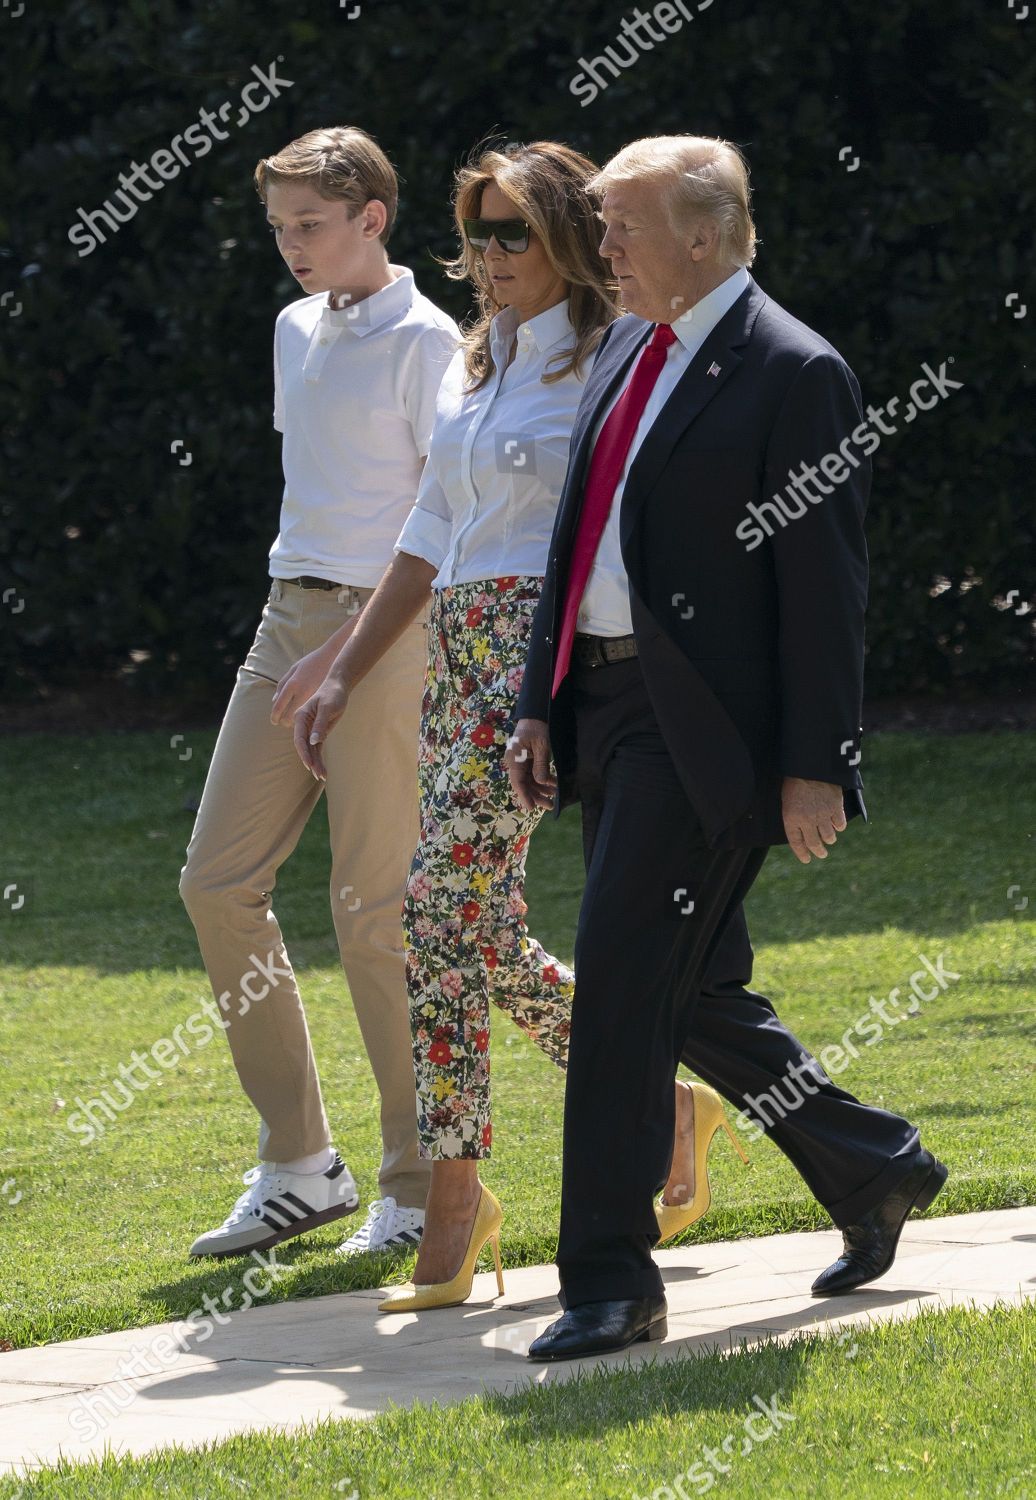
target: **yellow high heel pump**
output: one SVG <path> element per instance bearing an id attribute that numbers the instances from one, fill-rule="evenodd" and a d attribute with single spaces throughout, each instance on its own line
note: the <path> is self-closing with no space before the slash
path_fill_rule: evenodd
<path id="1" fill-rule="evenodd" d="M 695 1187 L 691 1200 L 679 1205 L 666 1205 L 660 1196 L 654 1205 L 660 1231 L 660 1245 L 694 1223 L 709 1210 L 711 1199 L 707 1161 L 709 1146 L 720 1128 L 725 1129 L 735 1149 L 747 1165 L 748 1157 L 726 1116 L 722 1099 L 710 1086 L 693 1081 L 690 1085 L 693 1100 Z"/>
<path id="2" fill-rule="evenodd" d="M 458 1305 L 470 1296 L 477 1259 L 487 1243 L 492 1243 L 499 1296 L 504 1296 L 504 1288 L 499 1243 L 499 1231 L 503 1217 L 500 1203 L 483 1184 L 464 1260 L 457 1274 L 447 1282 L 416 1285 L 408 1282 L 393 1290 L 387 1298 L 378 1304 L 378 1310 L 389 1312 L 412 1311 Z"/>

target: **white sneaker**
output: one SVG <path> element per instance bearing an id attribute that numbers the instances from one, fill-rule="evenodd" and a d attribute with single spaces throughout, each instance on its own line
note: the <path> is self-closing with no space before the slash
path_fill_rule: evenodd
<path id="1" fill-rule="evenodd" d="M 199 1236 L 189 1249 L 190 1257 L 209 1256 L 219 1258 L 268 1248 L 353 1212 L 359 1207 L 359 1197 L 353 1177 L 337 1152 L 332 1166 L 324 1173 L 308 1174 L 274 1171 L 269 1163 L 263 1163 L 244 1174 L 243 1180 L 248 1186 L 221 1227 Z"/>
<path id="2" fill-rule="evenodd" d="M 335 1251 L 339 1256 L 401 1247 L 409 1249 L 420 1244 L 425 1218 L 424 1210 L 400 1207 L 392 1196 L 370 1202 L 366 1222 Z"/>

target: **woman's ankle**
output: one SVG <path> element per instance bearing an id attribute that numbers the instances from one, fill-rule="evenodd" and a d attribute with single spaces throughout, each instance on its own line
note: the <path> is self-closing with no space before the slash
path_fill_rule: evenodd
<path id="1" fill-rule="evenodd" d="M 426 1207 L 426 1215 L 444 1215 L 454 1217 L 469 1213 L 476 1207 L 482 1192 L 482 1185 L 478 1175 L 477 1161 L 464 1161 L 433 1164 Z"/>

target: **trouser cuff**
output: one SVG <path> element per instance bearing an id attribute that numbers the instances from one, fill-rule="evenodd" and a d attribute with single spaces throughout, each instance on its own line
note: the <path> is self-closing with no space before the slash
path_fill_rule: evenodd
<path id="1" fill-rule="evenodd" d="M 890 1159 L 878 1174 L 865 1185 L 833 1203 L 827 1203 L 823 1205 L 837 1227 L 841 1229 L 856 1223 L 890 1194 L 917 1163 L 921 1149 L 919 1145 L 907 1153 L 902 1153 Z"/>
<path id="2" fill-rule="evenodd" d="M 589 1276 L 567 1276 L 559 1269 L 560 1282 L 559 1301 L 564 1310 L 582 1303 L 608 1300 L 645 1299 L 664 1296 L 664 1284 L 657 1266 L 639 1271 L 621 1270 Z"/>

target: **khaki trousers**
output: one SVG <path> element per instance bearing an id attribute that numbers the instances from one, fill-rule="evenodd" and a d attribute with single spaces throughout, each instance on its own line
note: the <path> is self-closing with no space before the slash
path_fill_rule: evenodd
<path id="1" fill-rule="evenodd" d="M 400 910 L 419 831 L 417 760 L 422 693 L 427 656 L 427 606 L 352 693 L 345 714 L 324 744 L 327 784 L 319 784 L 297 758 L 290 729 L 270 724 L 275 684 L 298 659 L 318 647 L 372 595 L 372 588 L 321 591 L 274 579 L 254 643 L 242 664 L 217 740 L 180 881 L 180 894 L 190 914 L 242 1086 L 260 1115 L 259 1159 L 280 1162 L 317 1152 L 332 1142 L 304 1010 L 271 902 L 278 871 L 297 844 L 306 823 L 325 789 L 332 857 L 330 900 L 341 959 L 381 1100 L 382 1163 L 379 1178 L 380 1196 L 393 1196 L 401 1206 L 424 1207 L 431 1164 L 418 1154 L 417 1113 Z"/>

